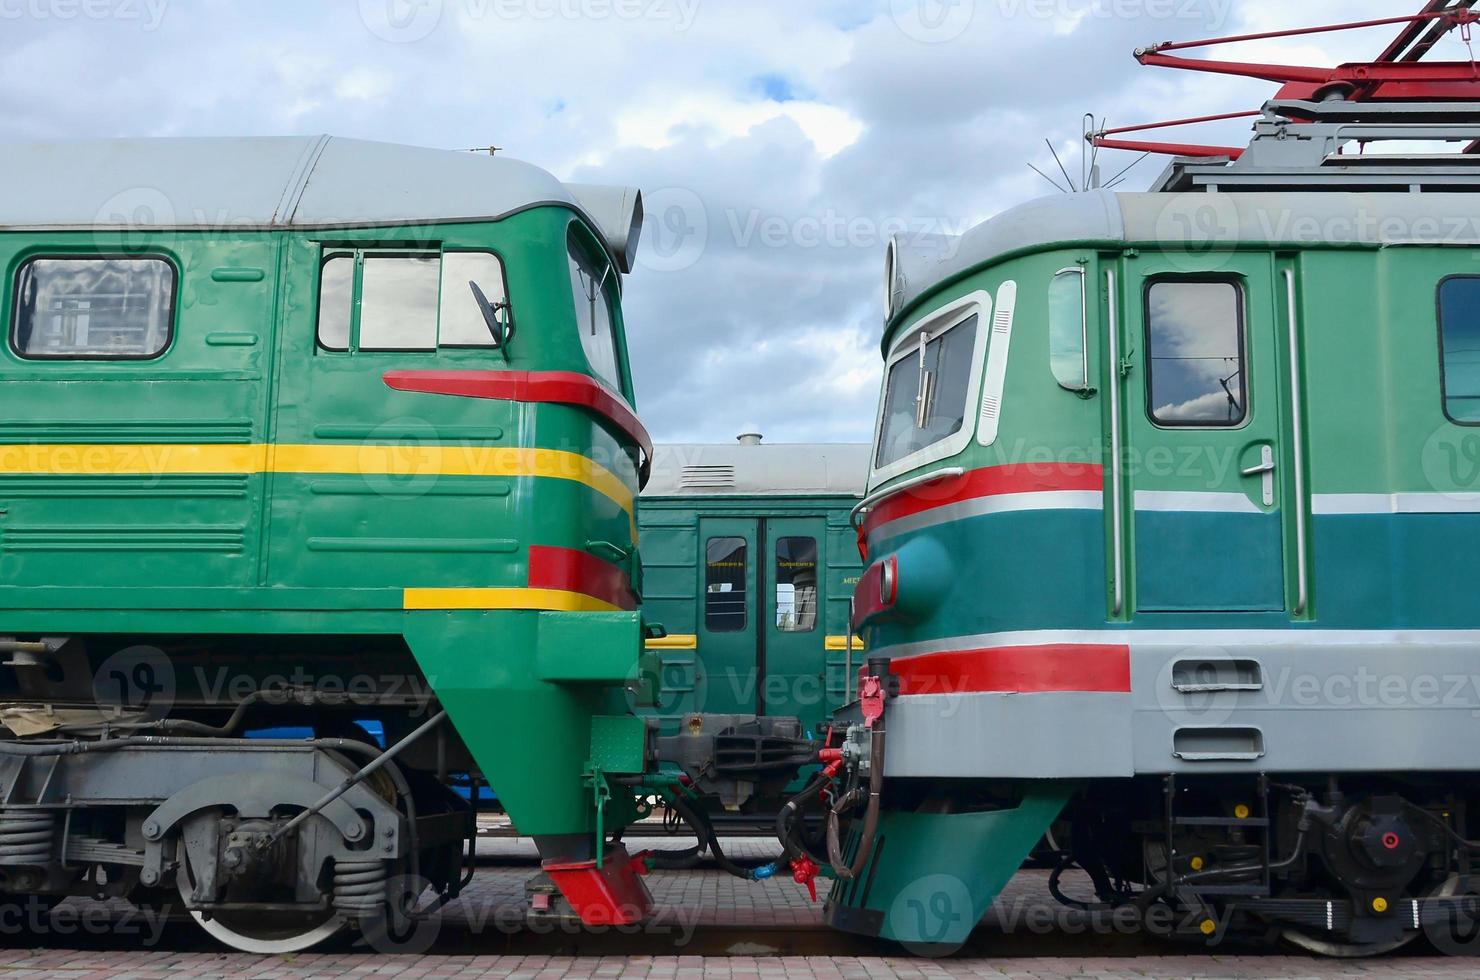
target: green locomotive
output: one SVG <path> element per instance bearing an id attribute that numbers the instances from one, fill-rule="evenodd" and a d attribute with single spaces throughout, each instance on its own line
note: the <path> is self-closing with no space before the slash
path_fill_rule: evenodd
<path id="1" fill-rule="evenodd" d="M 0 742 L 0 889 L 11 896 L 148 895 L 174 888 L 207 931 L 241 950 L 303 949 L 348 923 L 396 915 L 386 884 L 408 875 L 450 895 L 463 883 L 472 816 L 447 785 L 453 773 L 479 773 L 567 883 L 631 873 L 619 855 L 596 852 L 603 768 L 643 769 L 646 733 L 624 696 L 642 650 L 634 502 L 653 449 L 634 412 L 619 300 L 640 234 L 641 200 L 635 189 L 567 186 L 535 167 L 502 158 L 323 138 L 79 142 L 7 147 L 0 238 L 8 341 L 0 355 L 0 607 L 0 724 L 18 737 Z M 283 724 L 312 727 L 310 740 L 244 737 Z M 630 793 L 604 809 L 614 825 L 631 813 Z M 390 751 L 375 749 L 369 724 L 382 725 Z"/>

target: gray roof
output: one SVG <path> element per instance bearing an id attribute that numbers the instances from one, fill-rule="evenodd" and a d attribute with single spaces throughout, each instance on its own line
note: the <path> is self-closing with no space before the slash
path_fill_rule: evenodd
<path id="1" fill-rule="evenodd" d="M 1436 244 L 1464 246 L 1480 244 L 1480 197 L 1472 193 L 1312 192 L 1251 192 L 1123 193 L 1101 190 L 1041 198 L 1006 210 L 958 236 L 925 236 L 896 242 L 897 257 L 890 289 L 897 312 L 941 283 L 1014 251 L 1070 244 L 1116 248 L 1127 245 L 1182 245 L 1193 251 L 1244 242 L 1294 246 Z"/>
<path id="2" fill-rule="evenodd" d="M 640 200 L 634 190 L 567 186 L 539 167 L 506 157 L 323 136 L 296 137 L 137 139 L 51 142 L 0 146 L 0 229 L 131 228 L 316 228 L 492 219 L 547 202 L 566 205 L 592 218 L 620 260 L 629 259 L 636 238 L 630 221 L 622 228 L 622 209 L 634 210 L 640 222 Z"/>
<path id="3" fill-rule="evenodd" d="M 780 495 L 789 494 L 862 496 L 868 475 L 870 446 L 863 444 L 666 444 L 656 446 L 651 478 L 643 492 L 644 497 L 711 495 Z"/>

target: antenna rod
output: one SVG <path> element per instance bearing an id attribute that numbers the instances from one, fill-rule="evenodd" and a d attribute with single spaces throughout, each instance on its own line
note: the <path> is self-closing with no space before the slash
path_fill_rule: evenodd
<path id="1" fill-rule="evenodd" d="M 1052 144 L 1051 141 L 1045 138 L 1045 143 L 1048 147 L 1054 159 L 1065 179 L 1072 189 L 1077 189 L 1074 184 Z"/>
<path id="2" fill-rule="evenodd" d="M 1058 190 L 1063 193 L 1071 193 L 1059 185 L 1041 170 L 1040 170 L 1030 162 L 1027 165 L 1036 173 L 1051 184 Z"/>

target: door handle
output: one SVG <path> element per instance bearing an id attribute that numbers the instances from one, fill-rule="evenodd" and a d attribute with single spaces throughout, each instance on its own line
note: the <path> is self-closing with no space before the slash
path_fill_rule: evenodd
<path id="1" fill-rule="evenodd" d="M 1245 477 L 1262 476 L 1261 496 L 1264 506 L 1274 506 L 1274 474 L 1276 467 L 1272 445 L 1266 444 L 1261 447 L 1260 456 L 1260 462 L 1241 470 L 1241 475 Z"/>

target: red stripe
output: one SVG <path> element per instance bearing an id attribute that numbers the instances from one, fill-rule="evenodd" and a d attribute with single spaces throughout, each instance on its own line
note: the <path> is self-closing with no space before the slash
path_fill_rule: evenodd
<path id="1" fill-rule="evenodd" d="M 628 574 L 616 565 L 583 551 L 552 546 L 530 545 L 528 585 L 532 588 L 549 589 L 576 592 L 591 596 L 624 610 L 636 609 L 636 599 Z"/>
<path id="2" fill-rule="evenodd" d="M 892 659 L 890 670 L 900 678 L 901 695 L 983 692 L 1030 693 L 1055 692 L 1090 692 L 1129 693 L 1131 689 L 1128 645 L 1055 644 L 938 652 Z"/>
<path id="3" fill-rule="evenodd" d="M 647 460 L 651 461 L 653 454 L 652 440 L 641 421 L 623 401 L 594 379 L 580 373 L 564 371 L 417 371 L 400 370 L 385 372 L 384 381 L 393 390 L 511 401 L 573 405 L 590 410 L 617 428 L 641 448 Z"/>
<path id="4" fill-rule="evenodd" d="M 1103 489 L 1103 467 L 1098 464 L 1084 463 L 1049 463 L 1045 462 L 1002 465 L 973 470 L 959 476 L 949 476 L 913 487 L 883 501 L 868 512 L 864 524 L 865 531 L 870 532 L 889 522 L 967 500 L 1005 494 L 1066 490 L 1087 490 L 1098 491 Z"/>

